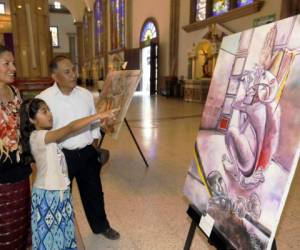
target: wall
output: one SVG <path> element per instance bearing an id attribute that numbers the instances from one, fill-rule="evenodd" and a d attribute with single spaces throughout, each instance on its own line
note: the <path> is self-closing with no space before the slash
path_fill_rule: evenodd
<path id="1" fill-rule="evenodd" d="M 198 30 L 193 32 L 187 33 L 181 28 L 189 23 L 190 15 L 190 1 L 186 0 L 180 0 L 180 21 L 179 44 L 179 57 L 178 74 L 179 76 L 183 75 L 186 79 L 187 75 L 187 54 L 193 47 L 193 43 L 197 44 L 205 34 L 207 30 Z M 253 20 L 258 17 L 261 17 L 273 14 L 276 14 L 276 19 L 279 20 L 280 14 L 281 4 L 282 0 L 265 0 L 265 4 L 261 11 L 257 13 L 247 16 L 222 24 L 227 28 L 234 32 L 239 32 L 252 27 L 253 25 Z"/>
<path id="2" fill-rule="evenodd" d="M 69 39 L 67 33 L 76 33 L 76 27 L 73 23 L 73 17 L 69 14 L 64 14 L 50 13 L 49 18 L 50 27 L 51 26 L 58 26 L 58 30 L 59 34 L 58 33 L 59 39 L 59 48 L 54 48 L 53 50 L 54 54 L 57 53 L 68 53 L 70 52 L 69 45 Z"/>
<path id="3" fill-rule="evenodd" d="M 132 48 L 136 48 L 140 47 L 140 34 L 142 26 L 145 20 L 149 17 L 154 17 L 158 24 L 159 35 L 160 63 L 160 76 L 167 76 L 169 73 L 169 36 L 170 14 L 170 0 L 132 0 L 132 8 L 131 12 L 132 14 L 131 18 L 132 18 L 131 32 L 132 40 L 131 39 Z"/>
<path id="4" fill-rule="evenodd" d="M 82 21 L 83 16 L 86 5 L 84 0 L 59 0 L 60 3 L 68 9 L 71 13 L 75 21 Z M 50 4 L 53 4 L 55 0 L 48 0 L 49 5 Z"/>

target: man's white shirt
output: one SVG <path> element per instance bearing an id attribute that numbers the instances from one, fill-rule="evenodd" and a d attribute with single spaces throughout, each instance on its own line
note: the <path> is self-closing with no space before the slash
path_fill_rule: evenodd
<path id="1" fill-rule="evenodd" d="M 57 129 L 62 127 L 77 119 L 79 119 L 96 113 L 93 97 L 91 93 L 88 90 L 78 86 L 75 87 L 69 95 L 65 95 L 61 92 L 56 83 L 52 86 L 43 91 L 35 97 L 41 99 L 45 101 L 53 115 L 53 129 Z M 101 138 L 100 129 L 100 125 L 99 121 L 98 121 L 71 135 L 59 143 L 60 148 L 65 148 L 71 150 L 76 149 L 80 149 L 92 143 L 94 139 L 98 139 Z"/>

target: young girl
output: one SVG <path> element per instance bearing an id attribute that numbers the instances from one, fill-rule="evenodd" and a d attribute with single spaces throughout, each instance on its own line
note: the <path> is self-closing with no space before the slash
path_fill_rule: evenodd
<path id="1" fill-rule="evenodd" d="M 91 123 L 100 119 L 101 123 L 108 119 L 114 119 L 114 115 L 117 110 L 112 110 L 76 120 L 64 127 L 54 130 L 50 130 L 52 126 L 52 115 L 48 107 L 44 101 L 40 99 L 31 99 L 23 103 L 21 107 L 21 137 L 23 149 L 23 154 L 30 159 L 31 153 L 36 163 L 37 172 L 32 191 L 32 212 L 31 210 L 32 239 L 33 249 L 76 249 L 74 218 L 72 206 L 66 162 L 64 155 L 57 145 L 57 142 L 74 132 L 84 128 Z"/>

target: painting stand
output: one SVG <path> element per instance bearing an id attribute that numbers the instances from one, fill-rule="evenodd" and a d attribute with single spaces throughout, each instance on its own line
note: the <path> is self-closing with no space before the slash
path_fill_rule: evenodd
<path id="1" fill-rule="evenodd" d="M 186 240 L 184 247 L 184 250 L 189 250 L 191 246 L 194 235 L 197 227 L 199 227 L 200 220 L 202 216 L 202 213 L 193 205 L 189 205 L 189 207 L 187 211 L 187 213 L 192 220 Z M 219 250 L 233 250 L 235 249 L 220 233 L 214 226 L 213 228 L 209 238 L 208 239 L 209 244 L 215 247 Z M 271 250 L 277 250 L 276 243 L 275 239 L 274 239 Z"/>
<path id="2" fill-rule="evenodd" d="M 138 143 L 129 125 L 125 117 L 124 121 L 130 133 L 131 137 L 132 137 L 139 152 L 147 168 L 148 167 L 149 167 L 148 163 L 143 153 L 140 148 Z M 100 147 L 101 147 L 103 141 L 105 136 L 105 132 L 102 130 L 100 130 L 101 134 Z"/>
<path id="3" fill-rule="evenodd" d="M 124 118 L 124 121 L 131 135 L 131 137 L 132 137 L 139 152 L 147 168 L 148 167 L 149 167 L 148 163 L 140 148 L 138 143 L 129 125 L 126 118 Z"/>

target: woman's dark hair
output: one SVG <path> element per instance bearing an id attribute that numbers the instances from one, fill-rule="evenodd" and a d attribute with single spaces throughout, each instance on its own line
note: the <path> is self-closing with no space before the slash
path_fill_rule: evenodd
<path id="1" fill-rule="evenodd" d="M 11 52 L 12 54 L 12 51 L 7 47 L 1 44 L 0 45 L 0 55 L 5 52 Z"/>
<path id="2" fill-rule="evenodd" d="M 43 100 L 36 98 L 32 98 L 34 99 L 29 99 L 23 102 L 20 109 L 20 130 L 21 136 L 20 140 L 22 148 L 22 159 L 25 164 L 28 164 L 34 161 L 33 157 L 31 153 L 30 144 L 29 140 L 31 134 L 35 129 L 34 125 L 30 122 L 30 119 L 34 119 L 36 115 L 42 104 L 46 104 Z"/>

